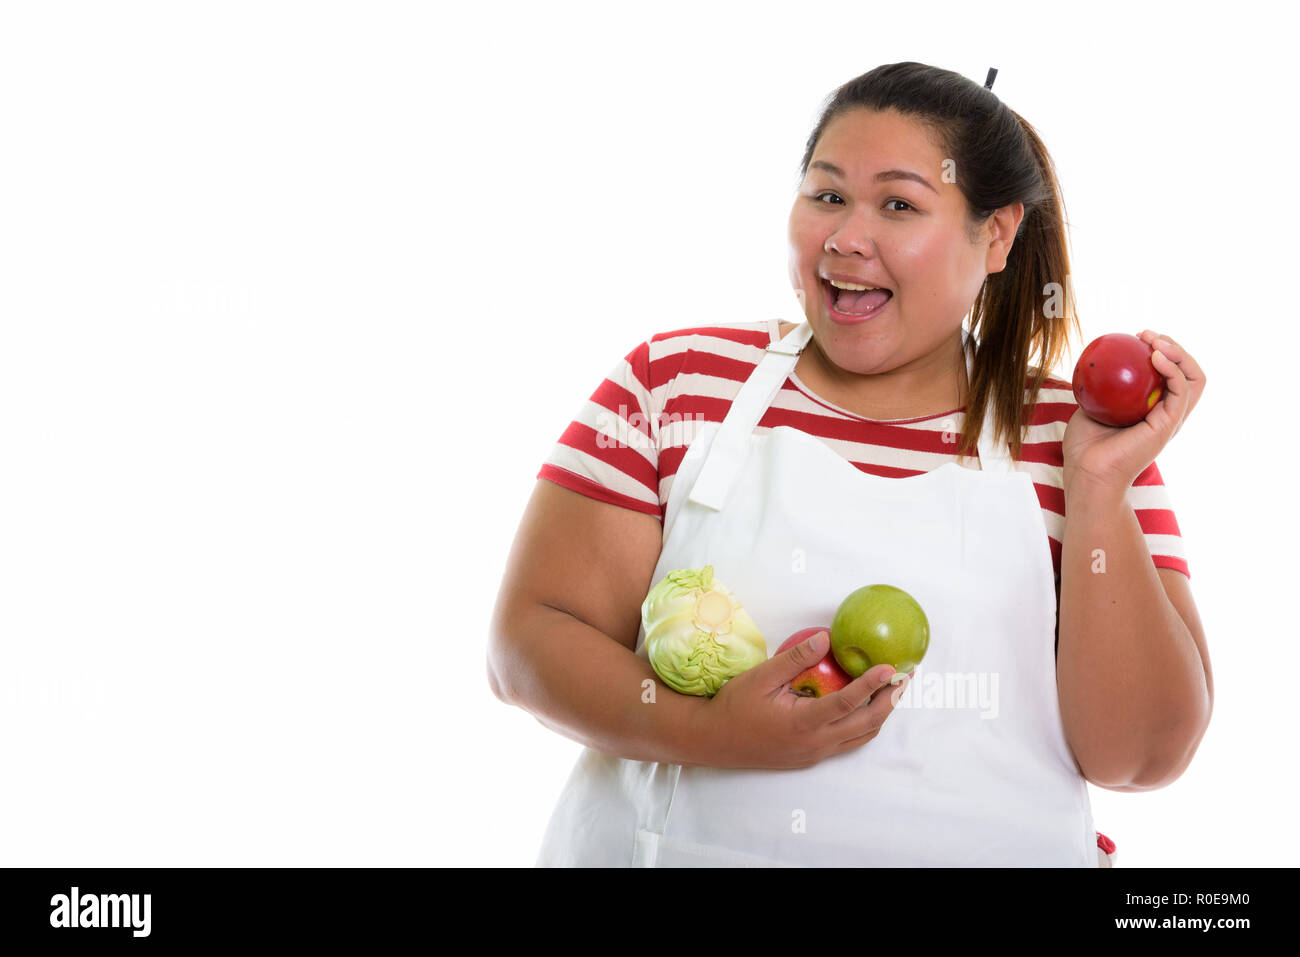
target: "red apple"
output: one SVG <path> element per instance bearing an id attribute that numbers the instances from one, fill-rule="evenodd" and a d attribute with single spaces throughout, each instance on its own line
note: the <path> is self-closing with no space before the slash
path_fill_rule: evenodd
<path id="1" fill-rule="evenodd" d="M 1125 334 L 1106 334 L 1092 341 L 1083 351 L 1074 370 L 1072 386 L 1076 401 L 1087 415 L 1101 424 L 1116 427 L 1127 427 L 1142 421 L 1164 394 L 1165 380 L 1151 362 L 1152 348 L 1136 336 Z"/>
<path id="2" fill-rule="evenodd" d="M 838 664 L 829 649 L 821 661 L 802 672 L 790 681 L 790 686 L 793 691 L 801 696 L 822 697 L 837 691 L 849 684 L 852 679 Z M 830 628 L 823 626 L 804 628 L 793 634 L 782 643 L 776 653 L 781 653 L 805 641 L 819 632 L 829 632 Z"/>

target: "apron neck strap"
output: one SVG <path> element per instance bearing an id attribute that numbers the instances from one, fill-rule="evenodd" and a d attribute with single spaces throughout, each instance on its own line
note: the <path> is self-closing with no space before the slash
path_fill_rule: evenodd
<path id="1" fill-rule="evenodd" d="M 735 398 L 725 419 L 721 425 L 690 495 L 690 500 L 714 509 L 722 509 L 735 476 L 739 474 L 747 458 L 754 430 L 793 370 L 799 357 L 812 337 L 811 325 L 806 321 L 797 326 L 778 342 L 769 343 L 762 358 Z M 993 402 L 988 402 L 978 447 L 982 470 L 1004 472 L 1014 470 L 1005 444 L 999 449 L 993 443 Z M 973 377 L 974 339 L 963 326 L 962 333 L 969 382 Z"/>
<path id="2" fill-rule="evenodd" d="M 793 329 L 778 342 L 770 343 L 761 359 L 748 379 L 743 383 L 715 437 L 689 496 L 690 500 L 716 510 L 722 509 L 735 479 L 740 473 L 748 456 L 754 429 L 793 370 L 812 333 L 810 324 L 806 321 Z"/>

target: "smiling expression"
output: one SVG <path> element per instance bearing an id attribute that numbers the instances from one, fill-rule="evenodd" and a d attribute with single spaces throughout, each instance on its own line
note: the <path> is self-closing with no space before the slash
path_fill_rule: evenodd
<path id="1" fill-rule="evenodd" d="M 1003 208 L 977 230 L 969 224 L 965 198 L 953 179 L 957 174 L 926 126 L 893 111 L 878 112 L 857 107 L 833 119 L 819 139 L 789 215 L 789 274 L 812 328 L 822 374 L 836 385 L 897 411 L 904 396 L 909 402 L 955 395 L 954 381 L 965 380 L 960 327 L 988 273 L 1001 271 L 1024 208 L 1018 204 Z M 892 291 L 884 307 L 868 321 L 847 325 L 832 321 L 826 301 L 827 274 Z"/>

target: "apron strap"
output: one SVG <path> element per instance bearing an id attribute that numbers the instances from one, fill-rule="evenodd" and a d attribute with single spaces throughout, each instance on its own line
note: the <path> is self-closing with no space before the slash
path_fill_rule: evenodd
<path id="1" fill-rule="evenodd" d="M 758 423 L 793 370 L 801 353 L 812 336 L 811 325 L 806 321 L 790 331 L 780 342 L 769 344 L 764 355 L 733 401 L 729 411 L 714 439 L 700 473 L 690 493 L 689 500 L 716 510 L 722 509 L 750 451 L 752 435 Z"/>
<path id="2" fill-rule="evenodd" d="M 721 510 L 725 505 L 736 478 L 742 470 L 751 448 L 754 430 L 793 370 L 800 355 L 812 337 L 811 325 L 806 321 L 792 329 L 780 342 L 772 342 L 746 382 L 742 385 L 716 435 L 688 499 L 713 510 Z M 978 445 L 981 469 L 990 472 L 1014 472 L 1007 445 L 995 446 L 993 422 L 994 403 L 988 402 Z M 962 332 L 969 381 L 973 375 L 974 339 L 963 325 Z"/>

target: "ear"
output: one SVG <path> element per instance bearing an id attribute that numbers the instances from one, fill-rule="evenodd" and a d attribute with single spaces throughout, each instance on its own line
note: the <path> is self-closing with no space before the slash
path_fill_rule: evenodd
<path id="1" fill-rule="evenodd" d="M 989 232 L 989 244 L 986 260 L 986 273 L 1001 272 L 1005 267 L 1020 224 L 1024 216 L 1024 204 L 1019 202 L 1001 208 L 993 213 L 985 227 Z"/>

